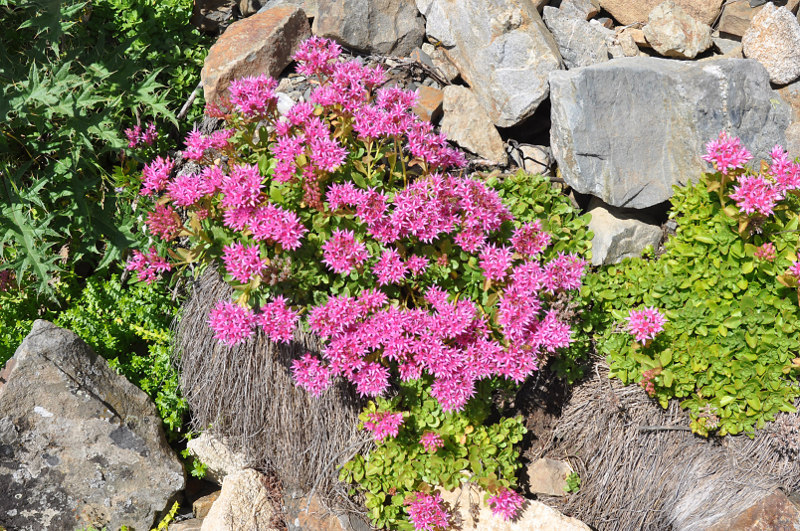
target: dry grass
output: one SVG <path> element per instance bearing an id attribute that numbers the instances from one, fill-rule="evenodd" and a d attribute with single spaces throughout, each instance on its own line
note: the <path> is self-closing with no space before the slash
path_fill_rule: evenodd
<path id="1" fill-rule="evenodd" d="M 782 433 L 798 425 L 798 414 L 781 414 L 784 420 L 758 431 L 754 440 L 744 436 L 705 439 L 688 432 L 689 419 L 676 400 L 664 411 L 637 386 L 624 386 L 617 380 L 608 380 L 608 367 L 598 362 L 594 375 L 576 388 L 564 409 L 549 445 L 541 452 L 552 458 L 568 458 L 582 478 L 580 492 L 565 499 L 547 498 L 548 503 L 600 530 L 703 530 L 723 517 L 738 513 L 776 488 L 789 492 L 800 488 L 800 464 L 785 447 L 787 437 L 797 436 L 794 432 Z"/>
<path id="2" fill-rule="evenodd" d="M 224 437 L 231 448 L 244 454 L 261 468 L 274 472 L 284 487 L 318 494 L 335 512 L 348 511 L 362 513 L 363 509 L 347 498 L 347 488 L 337 480 L 337 468 L 369 445 L 370 438 L 357 430 L 357 417 L 363 406 L 349 385 L 337 384 L 316 399 L 293 384 L 290 369 L 292 361 L 308 351 L 317 352 L 320 344 L 313 338 L 297 330 L 292 344 L 280 345 L 271 342 L 261 333 L 245 343 L 231 348 L 220 345 L 206 323 L 208 313 L 219 300 L 230 300 L 232 291 L 211 267 L 193 286 L 176 331 L 176 353 L 179 357 L 182 390 L 192 410 L 194 429 L 209 430 L 217 436 Z"/>

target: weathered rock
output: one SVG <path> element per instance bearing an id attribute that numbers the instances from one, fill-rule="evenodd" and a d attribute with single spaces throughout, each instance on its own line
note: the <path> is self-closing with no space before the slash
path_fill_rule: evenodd
<path id="1" fill-rule="evenodd" d="M 726 34 L 734 36 L 742 37 L 750 25 L 753 18 L 763 9 L 763 4 L 756 7 L 750 7 L 750 2 L 744 1 L 726 3 L 723 8 L 718 27 L 717 28 L 721 34 Z M 778 0 L 773 2 L 776 6 L 784 6 L 791 11 L 794 12 L 800 2 L 800 0 Z"/>
<path id="2" fill-rule="evenodd" d="M 795 122 L 786 129 L 786 139 L 785 148 L 789 155 L 790 159 L 794 160 L 796 157 L 800 157 L 800 122 Z"/>
<path id="3" fill-rule="evenodd" d="M 205 479 L 221 485 L 226 476 L 253 466 L 243 455 L 232 451 L 224 442 L 207 432 L 203 432 L 200 436 L 190 440 L 187 444 L 187 448 L 190 454 L 207 466 Z"/>
<path id="4" fill-rule="evenodd" d="M 531 116 L 548 95 L 547 74 L 562 67 L 557 45 L 545 26 L 539 14 L 529 0 L 431 0 L 427 13 L 438 13 L 446 23 L 452 48 L 448 49 L 448 56 L 457 67 L 462 77 L 470 86 L 495 125 L 502 127 L 514 126 Z M 431 21 L 437 19 L 430 14 L 427 19 L 427 32 L 431 36 Z"/>
<path id="5" fill-rule="evenodd" d="M 584 20 L 588 20 L 600 13 L 600 4 L 599 0 L 563 0 L 560 5 L 560 9 L 571 16 L 581 18 Z"/>
<path id="6" fill-rule="evenodd" d="M 230 82 L 237 78 L 261 74 L 277 77 L 289 64 L 297 45 L 311 35 L 307 17 L 302 10 L 293 5 L 280 5 L 234 23 L 228 29 L 210 49 L 201 73 L 206 102 L 218 102 L 227 97 L 227 90 Z"/>
<path id="7" fill-rule="evenodd" d="M 441 123 L 441 130 L 451 141 L 483 158 L 498 164 L 506 164 L 507 158 L 502 139 L 486 113 L 473 93 L 467 88 L 455 85 L 451 85 L 444 88 L 443 108 L 444 114 Z"/>
<path id="8" fill-rule="evenodd" d="M 602 265 L 619 263 L 626 258 L 639 256 L 646 247 L 651 246 L 657 248 L 662 237 L 662 231 L 659 226 L 646 220 L 638 219 L 634 212 L 618 209 L 604 204 L 598 200 L 594 199 L 590 202 L 589 211 L 591 218 L 588 229 L 594 233 L 592 241 L 592 264 L 597 266 Z"/>
<path id="9" fill-rule="evenodd" d="M 622 25 L 628 25 L 638 22 L 646 22 L 652 9 L 664 0 L 600 0 L 601 7 L 607 11 Z M 703 23 L 710 25 L 714 22 L 720 12 L 722 0 L 676 0 L 676 4 L 694 18 Z"/>
<path id="10" fill-rule="evenodd" d="M 444 91 L 424 85 L 417 88 L 418 96 L 417 104 L 413 108 L 414 113 L 423 120 L 430 122 L 434 122 L 438 121 L 442 114 L 443 101 Z"/>
<path id="11" fill-rule="evenodd" d="M 780 95 L 782 99 L 790 105 L 792 109 L 792 122 L 800 122 L 800 81 L 787 85 L 778 89 L 777 91 Z"/>
<path id="12" fill-rule="evenodd" d="M 201 531 L 277 531 L 276 520 L 279 510 L 275 507 L 271 498 L 271 494 L 265 486 L 264 476 L 256 470 L 250 469 L 245 469 L 226 476 L 220 495 L 203 521 Z"/>
<path id="13" fill-rule="evenodd" d="M 673 184 L 685 184 L 699 177 L 699 169 L 707 166 L 700 158 L 705 144 L 724 130 L 741 138 L 757 158 L 766 158 L 773 145 L 784 142 L 784 132 L 789 123 L 790 109 L 770 87 L 767 73 L 760 64 L 753 60 L 711 59 L 701 62 L 687 62 L 653 58 L 636 57 L 617 60 L 581 69 L 551 74 L 551 146 L 563 177 L 577 192 L 593 194 L 613 206 L 643 208 L 663 202 L 671 196 Z"/>
<path id="14" fill-rule="evenodd" d="M 736 40 L 719 37 L 714 37 L 712 34 L 712 40 L 716 48 L 723 56 L 737 58 L 742 58 L 742 49 L 741 42 Z"/>
<path id="15" fill-rule="evenodd" d="M 0 521 L 10 529 L 74 529 L 90 526 L 117 529 L 124 526 L 150 530 L 160 512 L 168 508 L 186 484 L 182 464 L 167 443 L 156 408 L 147 395 L 114 371 L 75 334 L 42 320 L 36 320 L 30 333 L 0 375 Z"/>
<path id="16" fill-rule="evenodd" d="M 172 523 L 168 526 L 168 531 L 201 531 L 202 527 L 202 519 L 197 518 L 194 518 Z"/>
<path id="17" fill-rule="evenodd" d="M 456 491 L 445 491 L 441 493 L 442 499 L 452 507 L 453 521 L 460 521 L 459 531 L 589 531 L 589 527 L 579 520 L 565 516 L 557 510 L 537 501 L 529 500 L 525 502 L 516 518 L 512 521 L 507 521 L 493 514 L 490 508 L 483 502 L 484 493 L 471 485 L 467 485 Z"/>
<path id="18" fill-rule="evenodd" d="M 331 38 L 349 47 L 366 52 L 406 56 L 421 45 L 425 34 L 425 25 L 413 2 L 405 0 L 319 0 L 318 16 L 314 19 L 313 28 L 314 34 Z"/>
<path id="19" fill-rule="evenodd" d="M 554 160 L 550 148 L 546 146 L 528 145 L 520 145 L 519 148 L 521 153 L 522 163 L 522 167 L 525 171 L 535 175 L 547 175 L 552 174 Z"/>
<path id="20" fill-rule="evenodd" d="M 283 505 L 284 513 L 288 531 L 369 531 L 373 528 L 365 520 L 354 514 L 345 514 L 335 515 L 330 513 L 322 504 L 315 494 L 311 499 L 296 491 L 284 492 Z"/>
<path id="21" fill-rule="evenodd" d="M 653 9 L 650 13 L 648 20 L 648 24 L 644 26 L 643 31 L 647 40 L 656 52 L 663 56 L 679 58 L 693 58 L 712 46 L 711 27 L 695 19 L 678 6 L 673 0 L 667 0 Z"/>
<path id="22" fill-rule="evenodd" d="M 563 10 L 546 5 L 543 10 L 543 20 L 555 39 L 560 53 L 568 69 L 591 65 L 606 61 L 610 59 L 609 44 L 615 36 L 613 31 L 605 28 L 598 24 L 592 24 Z"/>
<path id="23" fill-rule="evenodd" d="M 641 48 L 650 48 L 651 46 L 648 42 L 642 30 L 637 28 L 631 28 L 625 28 L 623 31 L 630 34 L 636 44 Z"/>
<path id="24" fill-rule="evenodd" d="M 279 5 L 295 5 L 301 8 L 308 18 L 316 18 L 318 11 L 318 0 L 269 0 L 265 2 L 262 1 L 262 6 L 258 12 L 263 12 Z"/>
<path id="25" fill-rule="evenodd" d="M 526 469 L 529 481 L 530 491 L 531 493 L 553 496 L 565 496 L 567 484 L 566 479 L 573 471 L 569 464 L 558 460 L 541 458 L 528 465 Z"/>
<path id="26" fill-rule="evenodd" d="M 194 2 L 191 23 L 201 31 L 209 33 L 215 33 L 233 17 L 233 9 L 236 4 L 235 0 L 198 0 Z"/>
<path id="27" fill-rule="evenodd" d="M 608 17 L 601 17 L 596 19 L 595 19 L 600 25 L 608 29 L 614 29 L 614 20 Z"/>
<path id="28" fill-rule="evenodd" d="M 457 67 L 451 62 L 447 55 L 441 47 L 435 46 L 425 42 L 420 49 L 429 56 L 435 68 L 445 81 L 452 82 L 459 74 Z"/>
<path id="29" fill-rule="evenodd" d="M 247 17 L 252 15 L 256 13 L 261 9 L 262 5 L 260 0 L 239 0 L 239 11 L 243 17 Z"/>
<path id="30" fill-rule="evenodd" d="M 625 57 L 634 57 L 638 56 L 640 51 L 632 31 L 629 31 L 633 28 L 627 28 L 615 33 L 615 41 L 621 48 Z"/>
<path id="31" fill-rule="evenodd" d="M 192 505 L 192 511 L 195 518 L 202 519 L 206 517 L 215 501 L 219 498 L 221 491 L 219 490 L 201 497 L 194 501 Z"/>
<path id="32" fill-rule="evenodd" d="M 778 530 L 793 531 L 800 531 L 800 508 L 779 490 L 768 495 L 744 511 L 716 523 L 706 531 L 724 531 L 733 530 L 766 531 Z"/>
<path id="33" fill-rule="evenodd" d="M 794 15 L 784 7 L 776 7 L 769 2 L 753 19 L 751 24 L 742 39 L 743 52 L 745 57 L 755 59 L 761 63 L 768 71 L 772 82 L 778 84 L 787 84 L 800 77 L 800 23 Z"/>

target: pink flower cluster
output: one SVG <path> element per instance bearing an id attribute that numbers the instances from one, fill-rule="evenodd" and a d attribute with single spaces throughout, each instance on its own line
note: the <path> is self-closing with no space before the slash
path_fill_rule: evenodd
<path id="1" fill-rule="evenodd" d="M 206 154 L 207 150 L 212 149 L 223 151 L 232 149 L 228 141 L 233 135 L 235 131 L 228 129 L 218 130 L 207 136 L 202 134 L 197 128 L 189 132 L 185 140 L 186 149 L 182 153 L 184 158 L 197 161 L 202 160 Z"/>
<path id="2" fill-rule="evenodd" d="M 296 382 L 314 396 L 318 398 L 330 385 L 330 370 L 322 364 L 319 358 L 313 356 L 308 352 L 300 359 L 294 360 L 292 366 L 292 371 Z"/>
<path id="3" fill-rule="evenodd" d="M 730 171 L 743 168 L 752 157 L 749 151 L 743 147 L 740 140 L 735 137 L 731 137 L 726 131 L 721 131 L 718 138 L 707 143 L 706 146 L 706 153 L 702 158 L 708 162 L 712 163 L 717 171 L 725 175 Z"/>
<path id="4" fill-rule="evenodd" d="M 799 281 L 800 281 L 800 261 L 796 261 L 792 263 L 787 272 L 790 275 Z"/>
<path id="5" fill-rule="evenodd" d="M 277 96 L 275 92 L 278 84 L 274 79 L 262 74 L 258 76 L 242 78 L 232 81 L 229 87 L 230 101 L 240 113 L 247 118 L 256 119 L 267 116 L 277 103 Z"/>
<path id="6" fill-rule="evenodd" d="M 440 435 L 434 432 L 427 432 L 422 435 L 420 442 L 423 446 L 426 452 L 434 453 L 438 448 L 445 446 L 443 440 Z"/>
<path id="7" fill-rule="evenodd" d="M 776 248 L 772 242 L 767 242 L 757 248 L 754 252 L 754 256 L 756 259 L 771 262 L 776 258 Z"/>
<path id="8" fill-rule="evenodd" d="M 643 344 L 655 338 L 655 336 L 663 330 L 666 319 L 656 307 L 646 307 L 641 310 L 631 310 L 627 322 L 628 329 L 635 339 Z"/>
<path id="9" fill-rule="evenodd" d="M 226 270 L 232 277 L 241 283 L 247 283 L 255 276 L 260 275 L 267 263 L 261 258 L 259 246 L 255 245 L 247 247 L 240 243 L 233 243 L 224 247 L 222 259 Z"/>
<path id="10" fill-rule="evenodd" d="M 292 339 L 294 330 L 299 319 L 299 314 L 287 306 L 286 301 L 283 297 L 276 297 L 273 301 L 262 306 L 261 312 L 257 314 L 251 309 L 232 302 L 220 301 L 209 314 L 209 326 L 214 330 L 216 339 L 227 346 L 235 345 L 245 341 L 253 335 L 255 327 L 259 326 L 272 341 L 288 343 Z"/>
<path id="11" fill-rule="evenodd" d="M 442 531 L 448 528 L 449 524 L 449 515 L 442 507 L 443 501 L 441 497 L 438 493 L 428 494 L 420 492 L 415 492 L 406 502 L 409 519 L 416 530 L 423 531 Z"/>
<path id="12" fill-rule="evenodd" d="M 138 124 L 132 128 L 125 129 L 124 134 L 129 141 L 128 148 L 132 149 L 144 144 L 145 145 L 152 145 L 158 137 L 158 134 L 154 123 L 150 122 L 144 131 Z"/>
<path id="13" fill-rule="evenodd" d="M 510 520 L 514 518 L 524 502 L 524 498 L 513 490 L 505 488 L 501 488 L 494 496 L 490 497 L 487 501 L 492 510 L 493 514 L 500 516 L 503 520 Z"/>
<path id="14" fill-rule="evenodd" d="M 374 438 L 375 442 L 381 442 L 387 437 L 396 437 L 400 427 L 404 420 L 403 413 L 379 412 L 381 413 L 368 413 L 368 420 L 364 421 L 364 428 L 372 433 Z"/>
<path id="15" fill-rule="evenodd" d="M 347 274 L 362 264 L 369 258 L 369 254 L 365 245 L 356 239 L 353 231 L 344 231 L 336 229 L 322 247 L 323 253 L 323 262 L 333 271 L 338 274 Z"/>
<path id="16" fill-rule="evenodd" d="M 144 281 L 149 284 L 154 280 L 159 273 L 166 272 L 171 270 L 171 265 L 164 259 L 159 256 L 155 248 L 151 247 L 146 255 L 137 250 L 133 250 L 133 255 L 128 261 L 126 265 L 126 270 L 132 270 L 137 272 L 138 281 Z"/>

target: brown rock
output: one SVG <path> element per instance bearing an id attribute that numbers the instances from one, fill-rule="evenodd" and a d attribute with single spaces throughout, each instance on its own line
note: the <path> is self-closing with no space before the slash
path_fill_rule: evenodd
<path id="1" fill-rule="evenodd" d="M 626 28 L 617 33 L 615 37 L 615 41 L 621 48 L 625 57 L 634 57 L 638 55 L 640 51 L 633 34 L 632 28 Z"/>
<path id="2" fill-rule="evenodd" d="M 295 491 L 293 492 L 284 492 L 284 513 L 286 521 L 292 524 L 289 529 L 308 531 L 368 531 L 372 528 L 367 522 L 356 515 L 348 514 L 334 515 L 320 503 L 319 498 L 315 495 L 310 499 Z"/>
<path id="3" fill-rule="evenodd" d="M 412 110 L 422 119 L 429 122 L 436 122 L 442 116 L 443 96 L 443 91 L 435 88 L 423 85 L 417 88 L 418 95 L 417 103 Z"/>
<path id="4" fill-rule="evenodd" d="M 191 519 L 183 520 L 179 522 L 174 522 L 168 526 L 168 531 L 201 531 L 202 525 L 202 519 L 193 518 Z"/>
<path id="5" fill-rule="evenodd" d="M 443 48 L 428 43 L 424 43 L 421 48 L 431 59 L 435 68 L 446 82 L 452 82 L 455 78 L 459 76 L 459 72 L 457 68 L 448 57 L 447 54 Z"/>
<path id="6" fill-rule="evenodd" d="M 779 491 L 768 495 L 737 515 L 725 518 L 707 529 L 707 531 L 727 531 L 731 530 L 770 531 L 776 530 L 787 531 L 800 531 L 800 509 L 785 495 Z"/>
<path id="7" fill-rule="evenodd" d="M 742 37 L 750 25 L 754 17 L 763 9 L 763 5 L 756 7 L 750 7 L 749 2 L 745 1 L 739 1 L 726 4 L 723 8 L 718 27 L 719 33 Z M 800 0 L 790 0 L 787 2 L 773 2 L 777 5 L 784 4 L 790 11 L 795 12 Z"/>
<path id="8" fill-rule="evenodd" d="M 786 145 L 785 147 L 791 160 L 793 160 L 797 157 L 800 157 L 800 122 L 796 122 L 789 125 L 785 131 L 786 141 Z"/>
<path id="9" fill-rule="evenodd" d="M 527 468 L 530 488 L 531 493 L 542 494 L 552 496 L 566 496 L 565 486 L 567 486 L 566 479 L 573 471 L 569 464 L 562 461 L 550 459 L 542 458 L 530 464 Z"/>
<path id="10" fill-rule="evenodd" d="M 792 13 L 784 7 L 776 7 L 769 2 L 753 19 L 750 26 L 742 38 L 743 53 L 745 57 L 755 59 L 765 67 L 769 74 L 771 82 L 777 84 L 787 84 L 800 77 L 800 23 Z"/>
<path id="11" fill-rule="evenodd" d="M 656 7 L 649 13 L 648 24 L 644 26 L 643 31 L 646 38 L 656 52 L 665 57 L 684 58 L 692 59 L 712 46 L 711 27 L 695 19 L 672 0 L 667 0 Z"/>
<path id="12" fill-rule="evenodd" d="M 444 115 L 441 124 L 441 129 L 448 139 L 481 157 L 498 164 L 506 164 L 507 158 L 502 138 L 478 100 L 471 90 L 462 86 L 450 85 L 444 89 L 443 109 Z"/>
<path id="13" fill-rule="evenodd" d="M 226 476 L 219 498 L 215 501 L 203 522 L 202 531 L 276 531 L 273 521 L 278 509 L 274 506 L 264 482 L 262 474 L 252 469 L 246 469 Z"/>
<path id="14" fill-rule="evenodd" d="M 652 9 L 664 0 L 600 0 L 601 7 L 607 11 L 622 25 L 627 25 L 639 22 L 646 22 Z M 677 0 L 676 4 L 694 18 L 708 25 L 713 23 L 720 11 L 722 0 Z"/>
<path id="15" fill-rule="evenodd" d="M 800 81 L 787 85 L 777 90 L 783 100 L 790 104 L 792 110 L 792 122 L 800 122 Z"/>
<path id="16" fill-rule="evenodd" d="M 280 5 L 234 23 L 228 29 L 211 48 L 205 61 L 201 74 L 206 102 L 219 102 L 227 96 L 227 88 L 232 80 L 242 77 L 263 74 L 276 77 L 287 67 L 298 44 L 311 35 L 307 18 L 302 10 L 292 5 Z"/>
<path id="17" fill-rule="evenodd" d="M 599 24 L 607 29 L 614 29 L 614 20 L 608 17 L 600 17 L 602 18 L 595 19 Z"/>
<path id="18" fill-rule="evenodd" d="M 219 497 L 221 493 L 221 489 L 197 499 L 192 503 L 192 510 L 195 518 L 202 519 L 206 517 L 210 510 L 213 504 Z"/>
<path id="19" fill-rule="evenodd" d="M 187 449 L 192 456 L 206 466 L 206 472 L 205 479 L 221 485 L 226 476 L 250 467 L 254 464 L 249 462 L 243 454 L 232 451 L 224 441 L 217 438 L 209 432 L 204 432 L 199 436 L 187 442 Z"/>
<path id="20" fill-rule="evenodd" d="M 651 46 L 647 40 L 642 30 L 637 28 L 626 28 L 624 31 L 630 34 L 633 37 L 635 44 L 641 48 L 650 48 Z"/>
<path id="21" fill-rule="evenodd" d="M 233 17 L 233 9 L 236 3 L 235 0 L 196 0 L 194 3 L 191 23 L 201 31 L 209 33 L 214 33 L 220 30 L 223 25 Z"/>
<path id="22" fill-rule="evenodd" d="M 261 7 L 261 0 L 239 0 L 239 11 L 243 17 L 248 17 L 258 12 Z"/>

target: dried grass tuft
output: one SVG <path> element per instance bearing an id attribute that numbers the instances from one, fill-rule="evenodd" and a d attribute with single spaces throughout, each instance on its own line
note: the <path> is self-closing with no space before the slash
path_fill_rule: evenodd
<path id="1" fill-rule="evenodd" d="M 315 493 L 335 512 L 355 512 L 363 515 L 364 510 L 348 498 L 346 486 L 337 481 L 338 467 L 369 445 L 370 438 L 357 430 L 357 417 L 363 405 L 351 388 L 342 383 L 333 386 L 320 397 L 315 398 L 293 384 L 290 368 L 292 361 L 308 351 L 318 352 L 319 344 L 315 338 L 300 331 L 295 332 L 295 341 L 288 345 L 273 344 L 261 333 L 246 343 L 230 348 L 218 344 L 206 322 L 210 310 L 219 300 L 230 300 L 233 290 L 210 267 L 194 285 L 176 329 L 175 349 L 181 370 L 181 387 L 193 414 L 193 429 L 209 430 L 258 467 L 275 473 L 284 487 Z"/>
<path id="2" fill-rule="evenodd" d="M 800 488 L 800 464 L 785 447 L 785 441 L 799 421 L 799 414 L 781 414 L 783 420 L 757 432 L 754 440 L 744 435 L 705 439 L 688 432 L 689 418 L 674 399 L 665 411 L 637 386 L 623 386 L 619 380 L 608 378 L 608 367 L 598 362 L 593 376 L 575 388 L 548 445 L 542 453 L 553 458 L 568 458 L 582 478 L 580 492 L 565 499 L 547 498 L 548 503 L 600 530 L 690 530 L 705 529 L 725 516 L 737 514 L 777 488 L 790 492 Z"/>

